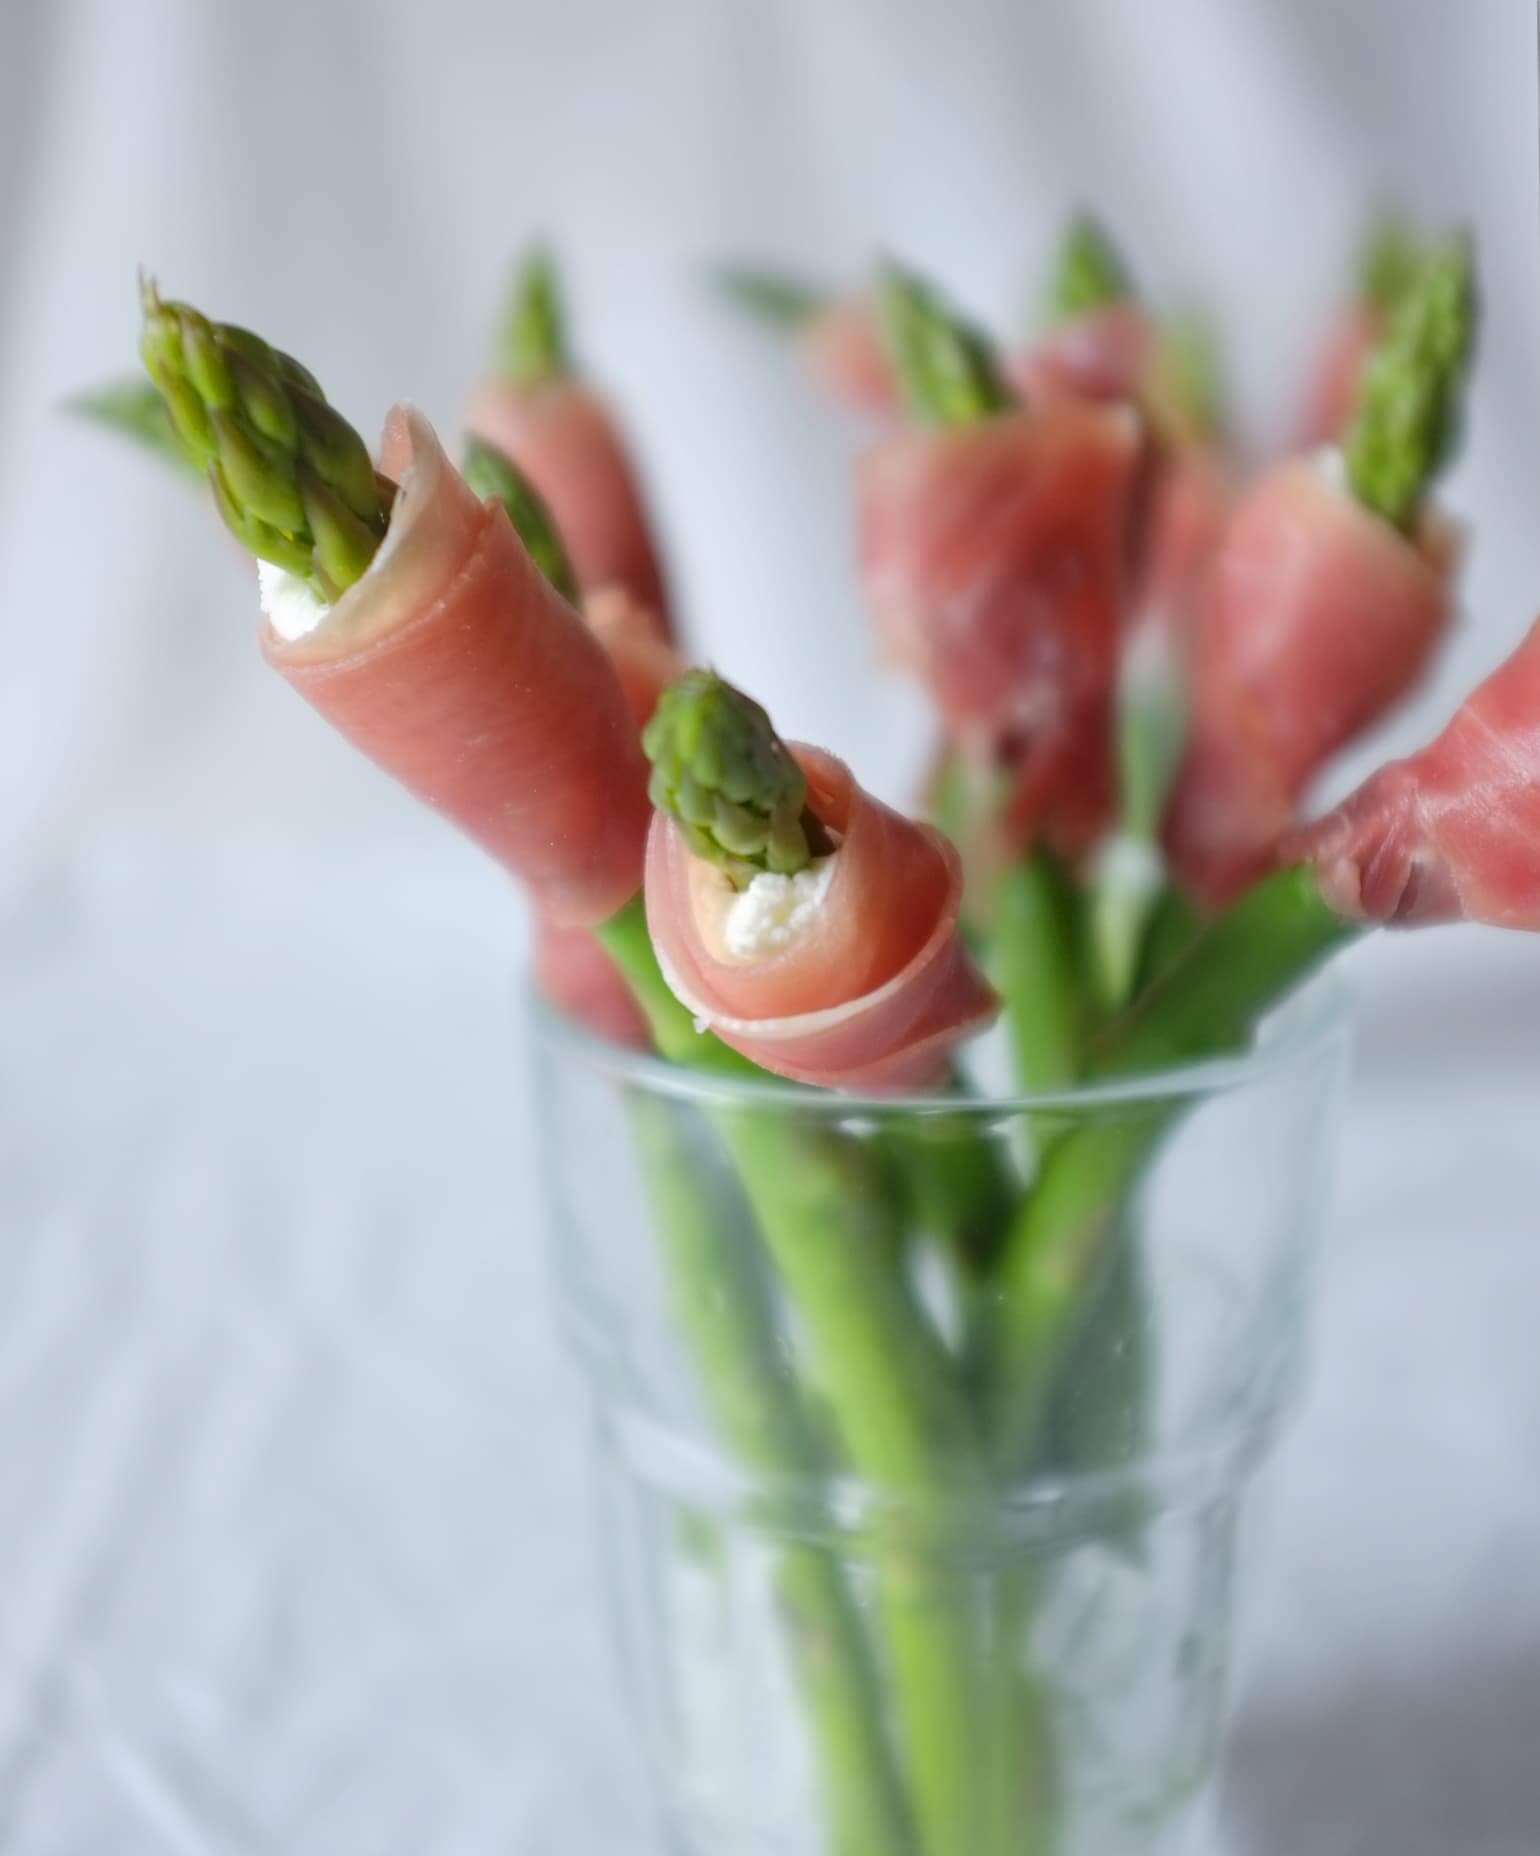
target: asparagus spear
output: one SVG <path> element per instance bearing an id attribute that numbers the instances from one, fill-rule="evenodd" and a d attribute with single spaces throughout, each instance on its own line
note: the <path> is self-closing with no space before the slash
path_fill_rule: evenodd
<path id="1" fill-rule="evenodd" d="M 463 445 L 461 469 L 466 482 L 482 499 L 493 498 L 503 506 L 514 528 L 534 562 L 558 593 L 575 605 L 581 596 L 578 582 L 564 544 L 545 503 L 523 472 L 500 450 L 483 440 L 471 437 Z"/>
<path id="2" fill-rule="evenodd" d="M 971 1413 L 945 1354 L 892 1263 L 894 1240 L 886 1196 L 875 1188 L 863 1144 L 798 1113 L 794 1095 L 782 1106 L 717 1110 L 715 1117 L 805 1332 L 821 1389 L 851 1462 L 862 1477 L 902 1497 L 900 1506 L 873 1526 L 879 1605 L 892 1673 L 895 1703 L 924 1849 L 934 1856 L 979 1848 L 985 1820 L 976 1781 L 976 1719 L 986 1700 L 977 1645 L 960 1577 L 934 1532 L 957 1496 L 981 1492 L 983 1467 Z M 654 800 L 688 831 L 692 850 L 740 877 L 752 858 L 800 868 L 812 853 L 803 785 L 788 772 L 789 755 L 760 707 L 707 672 L 676 683 L 643 740 L 654 765 Z M 684 1046 L 688 1014 L 644 989 L 661 1048 Z M 619 947 L 613 925 L 603 935 L 628 973 L 652 953 L 631 933 Z"/>
<path id="3" fill-rule="evenodd" d="M 701 1141 L 701 1117 L 688 1104 L 630 1092 L 626 1107 L 676 1318 L 690 1348 L 704 1399 L 728 1447 L 745 1467 L 775 1479 L 817 1480 L 826 1472 L 817 1436 L 781 1341 L 772 1291 L 764 1265 Z M 807 1516 L 789 1513 L 777 1517 L 792 1537 L 777 1556 L 776 1585 L 830 1814 L 833 1856 L 909 1856 L 916 1846 L 904 1785 L 885 1731 L 879 1680 L 859 1608 L 830 1549 L 795 1537 Z M 712 1038 L 694 1036 L 656 967 L 639 895 L 608 925 L 603 938 L 652 1025 L 662 1054 L 729 1073 L 757 1074 L 753 1065 Z M 500 451 L 473 438 L 466 443 L 464 475 L 478 493 L 500 501 L 533 559 L 564 597 L 577 598 L 577 584 L 554 522 L 532 486 Z"/>
<path id="4" fill-rule="evenodd" d="M 1051 326 L 1136 296 L 1132 276 L 1105 227 L 1090 213 L 1081 212 L 1072 219 L 1062 240 L 1045 297 L 1045 322 Z"/>
<path id="5" fill-rule="evenodd" d="M 63 402 L 63 409 L 117 433 L 156 455 L 185 474 L 203 475 L 203 457 L 183 441 L 169 414 L 164 398 L 154 384 L 137 378 L 110 382 L 82 391 Z"/>
<path id="6" fill-rule="evenodd" d="M 499 335 L 499 359 L 503 376 L 511 385 L 526 388 L 569 375 L 573 370 L 567 339 L 561 289 L 553 251 L 543 243 L 531 246 L 517 263 Z"/>
<path id="7" fill-rule="evenodd" d="M 148 374 L 161 394 L 179 438 L 206 470 L 218 509 L 234 536 L 254 554 L 306 579 L 321 599 L 333 601 L 365 572 L 385 533 L 394 489 L 377 476 L 363 441 L 329 404 L 308 369 L 245 329 L 212 322 L 188 304 L 161 299 L 152 280 L 142 284 L 143 314 L 141 353 Z"/>
<path id="8" fill-rule="evenodd" d="M 1464 382 L 1473 349 L 1478 313 L 1471 243 L 1462 235 L 1434 250 L 1403 290 L 1364 377 L 1342 448 L 1349 488 L 1362 503 L 1405 532 L 1415 529 L 1427 487 L 1456 447 Z"/>

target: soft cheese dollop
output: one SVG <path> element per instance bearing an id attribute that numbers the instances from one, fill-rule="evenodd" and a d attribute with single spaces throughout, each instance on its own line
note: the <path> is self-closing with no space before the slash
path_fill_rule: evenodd
<path id="1" fill-rule="evenodd" d="M 258 559 L 257 574 L 261 607 L 274 632 L 287 643 L 303 639 L 316 630 L 331 610 L 331 606 L 320 598 L 306 580 L 273 563 Z"/>
<path id="2" fill-rule="evenodd" d="M 722 939 L 728 953 L 742 960 L 760 958 L 790 946 L 811 923 L 824 902 L 833 873 L 834 856 L 815 859 L 805 869 L 792 876 L 763 872 L 753 877 L 746 888 L 735 895 L 726 910 L 722 925 Z"/>

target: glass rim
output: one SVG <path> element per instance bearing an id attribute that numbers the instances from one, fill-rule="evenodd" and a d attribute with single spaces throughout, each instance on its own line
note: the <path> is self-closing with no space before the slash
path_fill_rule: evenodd
<path id="1" fill-rule="evenodd" d="M 525 1008 L 539 1042 L 575 1051 L 590 1070 L 658 1096 L 720 1107 L 776 1107 L 831 1119 L 902 1114 L 992 1119 L 1037 1114 L 1073 1114 L 1172 1101 L 1208 1099 L 1240 1090 L 1346 1043 L 1352 1031 L 1354 991 L 1334 965 L 1317 974 L 1267 1016 L 1262 1033 L 1241 1053 L 1105 1078 L 1053 1090 L 988 1094 L 847 1092 L 764 1077 L 745 1077 L 694 1069 L 616 1043 L 587 1028 L 542 995 L 531 977 L 524 982 Z"/>

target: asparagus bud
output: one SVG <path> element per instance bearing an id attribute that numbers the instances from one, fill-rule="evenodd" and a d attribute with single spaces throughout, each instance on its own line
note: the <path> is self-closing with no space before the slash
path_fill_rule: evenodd
<path id="1" fill-rule="evenodd" d="M 726 300 L 769 327 L 795 331 L 809 322 L 833 302 L 832 293 L 802 279 L 766 269 L 747 265 L 721 264 L 713 267 L 709 275 L 716 289 Z"/>
<path id="2" fill-rule="evenodd" d="M 1367 368 L 1343 447 L 1349 487 L 1362 503 L 1405 531 L 1414 527 L 1423 495 L 1457 443 L 1464 383 L 1474 341 L 1478 309 L 1470 242 L 1464 236 L 1447 241 L 1430 255 L 1404 293 Z"/>
<path id="3" fill-rule="evenodd" d="M 1009 407 L 1015 402 L 986 336 L 963 319 L 925 279 L 889 261 L 880 266 L 875 300 L 880 328 L 907 409 L 919 419 L 938 424 L 968 425 Z"/>
<path id="4" fill-rule="evenodd" d="M 693 854 L 720 867 L 741 888 L 761 872 L 794 875 L 831 848 L 827 835 L 806 806 L 806 779 L 761 706 L 708 669 L 689 670 L 663 693 L 641 740 L 653 768 L 648 793 L 654 806 L 677 822 Z"/>
<path id="5" fill-rule="evenodd" d="M 114 432 L 184 472 L 201 476 L 204 468 L 203 457 L 184 442 L 170 416 L 166 402 L 157 387 L 145 379 L 114 380 L 79 392 L 63 402 L 63 409 Z"/>
<path id="6" fill-rule="evenodd" d="M 1416 278 L 1425 258 L 1424 248 L 1409 222 L 1399 211 L 1392 209 L 1379 213 L 1368 227 L 1362 243 L 1357 263 L 1359 297 L 1367 305 L 1384 314 L 1391 314 Z"/>
<path id="7" fill-rule="evenodd" d="M 219 511 L 234 534 L 251 552 L 307 579 L 319 596 L 330 602 L 363 575 L 387 529 L 391 489 L 377 475 L 362 439 L 326 401 L 315 378 L 300 364 L 245 329 L 213 322 L 185 303 L 162 300 L 151 280 L 143 284 L 142 358 L 180 438 L 206 469 Z"/>
<path id="8" fill-rule="evenodd" d="M 577 578 L 550 511 L 529 481 L 502 451 L 478 438 L 466 439 L 461 466 L 463 478 L 479 498 L 498 500 L 534 563 L 559 594 L 576 605 L 580 595 Z"/>
<path id="9" fill-rule="evenodd" d="M 510 385 L 526 389 L 567 375 L 573 371 L 566 333 L 566 318 L 554 254 L 548 246 L 539 243 L 529 248 L 518 262 L 504 314 L 500 339 L 501 374 Z"/>
<path id="10" fill-rule="evenodd" d="M 1066 229 L 1046 294 L 1045 319 L 1050 326 L 1136 296 L 1131 275 L 1105 228 L 1089 213 L 1079 213 Z"/>

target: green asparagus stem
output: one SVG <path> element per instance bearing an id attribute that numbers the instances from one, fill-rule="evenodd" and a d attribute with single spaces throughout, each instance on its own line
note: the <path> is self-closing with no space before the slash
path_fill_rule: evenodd
<path id="1" fill-rule="evenodd" d="M 182 442 L 202 460 L 225 524 L 252 553 L 307 579 L 321 599 L 333 601 L 365 572 L 386 531 L 393 489 L 378 478 L 363 441 L 328 403 L 309 370 L 247 330 L 211 321 L 189 305 L 161 299 L 152 280 L 143 282 L 142 358 Z"/>
<path id="2" fill-rule="evenodd" d="M 692 854 L 722 869 L 738 888 L 765 872 L 792 876 L 832 848 L 826 833 L 806 805 L 806 780 L 761 706 L 708 669 L 689 670 L 664 692 L 643 734 L 643 746 L 653 768 L 648 792 L 655 807 L 676 821 Z"/>
<path id="3" fill-rule="evenodd" d="M 821 1391 L 852 1465 L 867 1481 L 901 1498 L 892 1514 L 873 1524 L 872 1548 L 897 1720 L 925 1856 L 946 1856 L 980 1847 L 983 1802 L 976 1783 L 976 1725 L 983 1698 L 981 1666 L 963 1577 L 936 1536 L 958 1495 L 981 1489 L 982 1466 L 971 1414 L 944 1354 L 891 1261 L 899 1244 L 887 1195 L 875 1187 L 863 1143 L 798 1116 L 793 1092 L 784 1104 L 719 1108 L 711 1112 L 807 1339 Z M 639 901 L 633 901 L 599 929 L 600 939 L 631 986 L 663 1055 L 729 1073 L 745 1061 L 699 1033 L 658 972 Z"/>
<path id="4" fill-rule="evenodd" d="M 1090 213 L 1079 213 L 1072 219 L 1063 237 L 1045 296 L 1044 319 L 1049 327 L 1115 303 L 1130 300 L 1137 294 L 1128 268 L 1104 226 Z"/>
<path id="5" fill-rule="evenodd" d="M 993 1435 L 1005 1463 L 1029 1462 L 1040 1437 L 1044 1409 L 1079 1314 L 1112 1253 L 1129 1188 L 1160 1136 L 1184 1107 L 1180 1098 L 1109 1110 L 1068 1133 L 1052 1148 L 1034 1192 L 1021 1208 L 1002 1260 Z M 1312 870 L 1287 870 L 1265 880 L 1202 929 L 1186 954 L 1104 1035 L 1092 1053 L 1090 1073 L 1104 1078 L 1140 1073 L 1217 1054 L 1238 1044 L 1248 1026 L 1360 931 L 1324 902 Z"/>
<path id="6" fill-rule="evenodd" d="M 546 505 L 527 478 L 501 450 L 475 437 L 466 439 L 462 455 L 462 476 L 478 497 L 499 501 L 536 566 L 563 597 L 576 605 L 581 595 L 578 582 L 563 542 Z"/>
<path id="7" fill-rule="evenodd" d="M 832 292 L 804 280 L 759 267 L 729 263 L 714 266 L 710 274 L 715 288 L 730 303 L 770 327 L 794 332 L 832 304 Z"/>
<path id="8" fill-rule="evenodd" d="M 1405 215 L 1393 207 L 1376 215 L 1365 233 L 1357 260 L 1357 289 L 1362 301 L 1386 315 L 1393 311 L 1416 279 L 1427 257 L 1423 242 Z"/>
<path id="9" fill-rule="evenodd" d="M 636 1091 L 628 1099 L 628 1110 L 676 1317 L 689 1343 L 703 1397 L 728 1447 L 746 1469 L 775 1481 L 817 1479 L 825 1473 L 817 1440 L 781 1342 L 772 1289 L 743 1213 L 722 1202 L 729 1182 L 716 1179 L 701 1117 L 687 1105 Z M 778 1555 L 776 1584 L 831 1820 L 831 1849 L 839 1856 L 905 1856 L 914 1849 L 914 1832 L 895 1759 L 883 1728 L 881 1687 L 860 1614 L 831 1549 L 796 1538 L 808 1525 L 805 1515 L 767 1515 L 791 1536 Z"/>
<path id="10" fill-rule="evenodd" d="M 1404 531 L 1414 530 L 1428 486 L 1458 443 L 1465 378 L 1473 349 L 1478 314 L 1471 246 L 1467 238 L 1458 236 L 1434 251 L 1402 294 L 1362 382 L 1343 448 L 1348 484 L 1362 504 Z"/>
<path id="11" fill-rule="evenodd" d="M 133 379 L 110 382 L 81 392 L 64 401 L 62 409 L 119 434 L 187 474 L 201 476 L 204 469 L 203 456 L 183 441 L 157 388 L 150 381 Z"/>
<path id="12" fill-rule="evenodd" d="M 530 388 L 573 372 L 567 341 L 561 290 L 554 255 L 549 247 L 539 243 L 528 250 L 518 263 L 501 325 L 499 347 L 501 377 L 515 387 Z"/>
<path id="13" fill-rule="evenodd" d="M 880 266 L 876 288 L 876 307 L 881 330 L 906 409 L 917 419 L 936 424 L 968 424 L 1010 408 L 1015 401 L 987 338 L 955 312 L 932 285 L 894 262 Z"/>
<path id="14" fill-rule="evenodd" d="M 995 928 L 993 978 L 1003 999 L 1018 1084 L 1027 1091 L 1051 1091 L 1071 1084 L 1080 1062 L 1082 979 L 1080 970 L 1077 891 L 1068 872 L 1053 852 L 1041 847 L 1029 853 L 998 877 L 994 897 Z"/>

